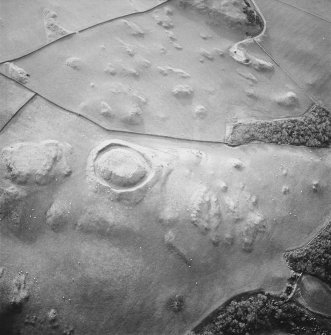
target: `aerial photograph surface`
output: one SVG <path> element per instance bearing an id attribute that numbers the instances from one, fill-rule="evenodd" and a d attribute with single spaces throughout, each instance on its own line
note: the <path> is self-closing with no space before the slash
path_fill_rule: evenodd
<path id="1" fill-rule="evenodd" d="M 0 0 L 0 335 L 331 335 L 331 0 Z"/>

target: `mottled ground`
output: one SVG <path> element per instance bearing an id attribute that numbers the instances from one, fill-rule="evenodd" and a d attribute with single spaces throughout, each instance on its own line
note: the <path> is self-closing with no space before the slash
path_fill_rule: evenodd
<path id="1" fill-rule="evenodd" d="M 96 1 L 0 0 L 0 36 L 3 46 L 0 52 L 0 334 L 43 335 L 95 334 L 138 335 L 184 334 L 209 335 L 331 335 L 331 269 L 330 214 L 331 206 L 330 49 L 331 6 L 327 0 L 190 0 L 126 0 Z"/>

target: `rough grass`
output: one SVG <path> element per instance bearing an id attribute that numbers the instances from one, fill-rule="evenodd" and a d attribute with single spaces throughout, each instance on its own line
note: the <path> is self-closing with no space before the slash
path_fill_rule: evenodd
<path id="1" fill-rule="evenodd" d="M 183 7 L 190 7 L 195 9 L 204 14 L 207 14 L 211 18 L 211 22 L 215 24 L 225 22 L 231 25 L 237 25 L 245 28 L 246 35 L 255 36 L 261 32 L 263 28 L 263 21 L 248 0 L 185 0 L 178 0 L 179 5 Z"/>

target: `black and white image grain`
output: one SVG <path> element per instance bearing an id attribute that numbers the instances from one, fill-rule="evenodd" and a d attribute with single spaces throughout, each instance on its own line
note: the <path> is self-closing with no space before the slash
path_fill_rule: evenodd
<path id="1" fill-rule="evenodd" d="M 331 335 L 331 0 L 0 0 L 0 335 Z"/>

